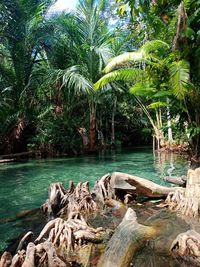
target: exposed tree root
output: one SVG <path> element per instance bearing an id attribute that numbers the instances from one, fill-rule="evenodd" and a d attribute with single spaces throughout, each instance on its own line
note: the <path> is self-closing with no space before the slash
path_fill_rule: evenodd
<path id="1" fill-rule="evenodd" d="M 35 241 L 36 243 L 41 241 L 44 237 L 48 237 L 48 241 L 52 242 L 55 247 L 64 250 L 68 252 L 73 251 L 75 247 L 77 247 L 88 242 L 98 243 L 102 241 L 102 235 L 103 229 L 99 228 L 95 229 L 89 226 L 81 214 L 76 212 L 68 214 L 70 215 L 67 221 L 60 218 L 57 218 L 49 222 L 44 228 L 37 239 Z"/>
<path id="2" fill-rule="evenodd" d="M 109 173 L 105 175 L 100 179 L 101 180 L 96 181 L 94 186 L 93 193 L 95 194 L 97 199 L 104 203 L 106 199 L 113 198 L 115 198 L 112 188 L 110 184 L 111 175 Z"/>
<path id="3" fill-rule="evenodd" d="M 75 188 L 74 183 L 70 181 L 69 188 L 69 190 L 66 190 L 61 183 L 57 183 L 51 184 L 49 191 L 49 197 L 42 207 L 43 211 L 49 215 L 57 216 L 56 215 L 62 216 L 67 214 L 71 212 L 92 212 L 97 210 L 97 206 L 94 200 L 93 199 L 89 189 L 89 182 L 82 183 L 78 183 L 78 184 Z"/>
<path id="4" fill-rule="evenodd" d="M 20 241 L 16 250 L 16 251 L 21 250 L 23 249 L 27 242 L 28 243 L 33 237 L 33 232 L 30 231 L 26 233 Z"/>
<path id="5" fill-rule="evenodd" d="M 9 267 L 61 267 L 66 267 L 70 266 L 67 262 L 67 264 L 60 259 L 57 254 L 53 244 L 48 241 L 44 241 L 46 242 L 37 245 L 37 246 L 33 243 L 29 243 L 26 250 L 18 251 L 16 255 L 13 257 L 11 265 L 6 265 Z M 3 266 L 0 267 L 4 267 L 4 264 Z"/>
<path id="6" fill-rule="evenodd" d="M 4 253 L 0 261 L 0 267 L 63 267 L 72 266 L 68 263 L 63 262 L 60 258 L 60 256 L 66 257 L 71 255 L 71 253 L 81 249 L 82 246 L 88 243 L 93 243 L 97 244 L 102 242 L 105 237 L 105 232 L 102 227 L 95 229 L 88 224 L 83 217 L 80 212 L 71 212 L 68 216 L 68 220 L 66 221 L 61 218 L 57 218 L 52 220 L 48 222 L 34 243 L 30 242 L 25 250 L 18 250 L 15 256 L 12 258 L 11 254 L 7 252 Z M 21 240 L 18 245 L 18 249 L 24 248 L 24 244 L 31 235 L 32 238 L 32 232 L 28 232 Z"/>
<path id="7" fill-rule="evenodd" d="M 192 263 L 196 263 L 199 267 L 200 263 L 200 234 L 193 230 L 192 230 L 187 231 L 187 232 L 179 234 L 175 240 L 173 242 L 171 246 L 171 251 L 175 257 L 180 258 L 187 261 L 191 261 Z"/>
<path id="8" fill-rule="evenodd" d="M 12 255 L 8 252 L 4 252 L 0 260 L 0 267 L 9 267 L 11 265 L 12 259 Z"/>
<path id="9" fill-rule="evenodd" d="M 166 200 L 166 203 L 170 206 L 168 207 L 172 210 L 178 211 L 179 214 L 191 218 L 198 218 L 199 216 L 200 202 L 200 168 L 199 168 L 195 170 L 189 170 L 188 173 L 186 188 L 185 190 L 183 189 L 176 190 L 175 192 L 169 194 Z"/>

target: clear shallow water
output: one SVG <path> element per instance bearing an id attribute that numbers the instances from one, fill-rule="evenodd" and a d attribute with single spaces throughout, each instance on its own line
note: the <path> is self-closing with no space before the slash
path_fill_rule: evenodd
<path id="1" fill-rule="evenodd" d="M 153 155 L 150 149 L 139 148 L 141 149 L 111 151 L 94 155 L 73 157 L 54 159 L 31 160 L 27 162 L 4 165 L 0 165 L 0 251 L 5 249 L 9 239 L 14 238 L 26 228 L 22 221 L 5 222 L 4 218 L 13 218 L 20 212 L 39 207 L 46 200 L 49 186 L 52 182 L 62 182 L 66 188 L 70 179 L 76 183 L 80 181 L 84 181 L 89 180 L 92 187 L 95 180 L 107 173 L 111 173 L 115 171 L 124 172 L 146 178 L 160 184 L 170 186 L 163 179 L 167 172 L 172 171 L 172 175 L 183 175 L 187 173 L 189 164 L 185 158 L 177 155 L 169 154 L 161 154 Z"/>

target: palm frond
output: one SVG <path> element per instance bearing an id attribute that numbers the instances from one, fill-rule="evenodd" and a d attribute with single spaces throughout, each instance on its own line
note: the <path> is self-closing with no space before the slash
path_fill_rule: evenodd
<path id="1" fill-rule="evenodd" d="M 181 60 L 177 62 L 173 62 L 170 68 L 170 83 L 174 94 L 179 100 L 184 99 L 186 95 L 188 92 L 190 76 L 190 67 L 189 63 L 185 60 Z"/>
<path id="2" fill-rule="evenodd" d="M 170 47 L 166 42 L 159 40 L 151 40 L 153 41 L 148 41 L 143 45 L 141 49 L 147 54 L 155 52 L 162 52 L 167 50 L 165 49 L 170 49 Z"/>
<path id="3" fill-rule="evenodd" d="M 119 66 L 127 62 L 132 61 L 139 61 L 144 60 L 146 59 L 146 55 L 144 51 L 145 50 L 140 50 L 136 52 L 131 52 L 125 53 L 116 57 L 115 57 L 112 59 L 111 60 L 105 68 L 104 71 L 106 73 L 110 72 L 112 70 L 118 66 Z"/>
<path id="4" fill-rule="evenodd" d="M 101 88 L 102 87 L 108 83 L 115 81 L 131 81 L 135 82 L 140 81 L 143 79 L 143 74 L 144 74 L 142 70 L 134 68 L 130 69 L 126 69 L 116 70 L 105 75 L 94 84 L 94 88 L 97 89 Z"/>
<path id="5" fill-rule="evenodd" d="M 129 90 L 130 93 L 136 95 L 140 96 L 147 97 L 154 95 L 155 91 L 156 93 L 156 88 L 155 88 L 149 84 L 144 82 L 138 82 L 140 83 L 136 83 L 133 87 L 132 86 Z"/>
<path id="6" fill-rule="evenodd" d="M 153 109 L 157 109 L 162 107 L 166 107 L 167 105 L 167 103 L 166 102 L 156 101 L 158 102 L 154 102 L 148 105 L 148 108 Z"/>

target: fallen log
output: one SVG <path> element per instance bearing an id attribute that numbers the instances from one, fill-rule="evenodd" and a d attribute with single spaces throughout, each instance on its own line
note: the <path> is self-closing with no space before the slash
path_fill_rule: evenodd
<path id="1" fill-rule="evenodd" d="M 14 162 L 17 160 L 13 158 L 11 159 L 0 159 L 0 164 L 11 163 L 9 162 Z"/>
<path id="2" fill-rule="evenodd" d="M 130 264 L 135 252 L 136 252 L 145 241 L 152 237 L 156 235 L 157 231 L 154 227 L 141 225 L 137 221 L 136 213 L 130 208 L 129 208 L 126 213 L 122 221 L 115 231 L 106 248 L 105 252 L 102 256 L 98 264 L 98 267 L 128 267 Z"/>
<path id="3" fill-rule="evenodd" d="M 171 192 L 175 192 L 180 187 L 167 187 L 159 185 L 153 182 L 146 179 L 131 175 L 125 173 L 115 172 L 114 172 L 111 177 L 110 184 L 112 188 L 116 191 L 120 191 L 118 190 L 124 191 L 131 194 L 142 196 L 150 198 L 162 198 L 167 197 L 167 195 Z"/>
<path id="4" fill-rule="evenodd" d="M 25 156 L 30 156 L 34 154 L 36 152 L 32 151 L 27 151 L 29 152 L 23 152 L 11 154 L 3 155 L 1 155 L 2 160 L 3 159 L 9 159 L 16 158 L 14 159 Z"/>
<path id="5" fill-rule="evenodd" d="M 187 177 L 185 176 L 179 176 L 181 177 L 175 176 L 168 176 L 164 177 L 164 180 L 167 182 L 181 186 L 185 186 L 186 184 Z"/>
<path id="6" fill-rule="evenodd" d="M 187 217 L 192 218 L 198 218 L 199 216 L 200 204 L 199 198 L 200 200 L 200 168 L 198 168 L 194 170 L 189 170 L 187 176 L 187 180 L 186 189 L 177 189 L 173 192 L 169 193 L 168 198 L 167 196 L 166 202 L 169 206 L 170 209 L 178 212 L 178 214 L 187 218 Z"/>
<path id="7" fill-rule="evenodd" d="M 181 259 L 191 264 L 195 264 L 195 266 L 200 266 L 200 234 L 193 230 L 189 230 L 189 231 L 179 234 L 175 240 L 173 242 L 170 249 L 173 255 L 174 256 L 178 259 L 180 260 Z"/>

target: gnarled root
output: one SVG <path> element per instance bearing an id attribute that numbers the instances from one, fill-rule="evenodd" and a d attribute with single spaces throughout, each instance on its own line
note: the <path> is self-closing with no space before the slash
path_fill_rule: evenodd
<path id="1" fill-rule="evenodd" d="M 70 181 L 69 190 L 65 190 L 61 183 L 57 183 L 53 184 L 50 186 L 49 193 L 49 199 L 44 203 L 42 207 L 43 211 L 49 215 L 53 215 L 55 216 L 57 215 L 62 216 L 74 211 L 81 212 L 92 212 L 97 210 L 97 206 L 94 200 L 93 199 L 89 189 L 89 182 L 82 183 L 78 183 L 78 184 L 75 188 L 74 183 Z"/>
<path id="2" fill-rule="evenodd" d="M 169 194 L 166 200 L 167 204 L 168 204 L 170 209 L 177 211 L 180 214 L 190 218 L 198 218 L 199 216 L 200 204 L 200 168 L 199 168 L 195 170 L 189 170 L 188 172 L 188 176 L 186 188 L 185 190 L 183 189 L 176 190 L 175 192 Z"/>
<path id="3" fill-rule="evenodd" d="M 174 256 L 185 260 L 195 262 L 199 266 L 200 264 L 200 234 L 193 230 L 192 230 L 187 231 L 187 232 L 179 234 L 175 240 L 173 242 L 170 249 Z"/>
<path id="4" fill-rule="evenodd" d="M 8 252 L 4 252 L 0 260 L 0 267 L 9 267 L 11 265 L 12 259 L 12 255 Z"/>
<path id="5" fill-rule="evenodd" d="M 59 258 L 57 254 L 54 246 L 51 242 L 47 241 L 44 241 L 46 242 L 37 245 L 37 246 L 33 243 L 29 243 L 26 251 L 24 250 L 18 251 L 18 253 L 12 258 L 12 256 L 7 252 L 5 252 L 2 256 L 0 263 L 0 267 L 68 267 L 71 265 L 69 264 L 64 262 Z"/>
<path id="6" fill-rule="evenodd" d="M 97 243 L 102 241 L 102 233 L 103 229 L 99 228 L 95 229 L 89 226 L 80 213 L 73 212 L 69 214 L 68 220 L 66 221 L 61 218 L 57 218 L 49 222 L 44 228 L 38 237 L 35 241 L 36 243 L 41 241 L 44 237 L 48 237 L 48 241 L 52 242 L 55 247 L 57 248 L 66 250 L 68 252 L 73 251 L 76 246 L 80 246 L 84 243 L 90 242 Z"/>
<path id="7" fill-rule="evenodd" d="M 110 183 L 111 176 L 108 172 L 108 174 L 104 175 L 100 180 L 96 181 L 94 187 L 93 192 L 100 201 L 104 203 L 106 199 L 113 198 L 114 198 L 113 190 L 112 189 Z"/>

